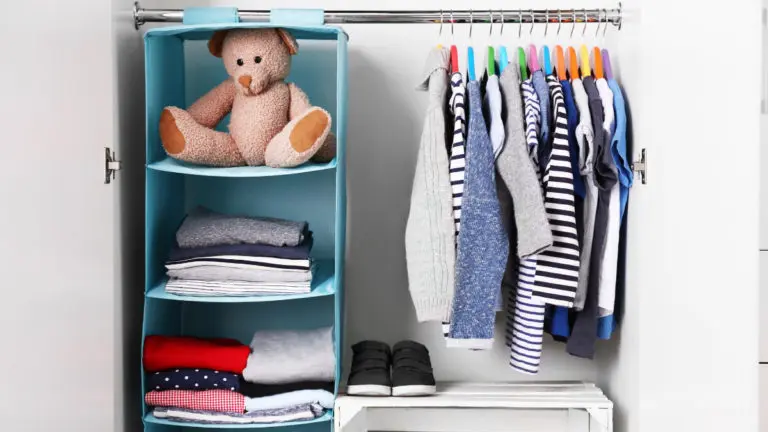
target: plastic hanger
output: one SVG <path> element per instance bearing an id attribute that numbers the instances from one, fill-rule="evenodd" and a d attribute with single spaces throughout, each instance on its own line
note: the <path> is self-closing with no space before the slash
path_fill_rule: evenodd
<path id="1" fill-rule="evenodd" d="M 549 47 L 545 45 L 544 47 L 543 45 L 542 53 L 545 73 L 546 75 L 550 75 L 553 73 L 552 70 L 551 60 Z"/>
<path id="2" fill-rule="evenodd" d="M 604 49 L 603 48 L 602 53 L 603 66 L 606 78 L 610 80 L 614 78 L 613 77 L 611 65 L 608 50 Z"/>
<path id="3" fill-rule="evenodd" d="M 443 46 L 441 41 L 442 37 L 443 23 L 443 12 L 441 8 L 440 13 L 440 23 L 438 41 L 437 48 L 441 50 Z"/>
<path id="4" fill-rule="evenodd" d="M 586 45 L 581 45 L 580 50 L 581 77 L 586 77 L 591 75 L 590 62 L 588 50 Z"/>
<path id="5" fill-rule="evenodd" d="M 532 74 L 536 71 L 540 70 L 540 66 L 538 60 L 538 58 L 535 45 L 531 44 L 529 47 L 528 60 L 528 64 L 531 74 Z"/>
<path id="6" fill-rule="evenodd" d="M 520 67 L 520 71 L 521 79 L 525 81 L 528 77 L 528 71 L 527 67 L 525 51 L 522 47 L 518 47 L 518 62 Z"/>
<path id="7" fill-rule="evenodd" d="M 488 76 L 494 75 L 496 74 L 495 67 L 495 51 L 490 41 L 487 50 L 487 70 Z M 492 10 L 489 10 L 490 25 L 489 30 L 489 41 L 492 37 L 493 23 L 493 14 Z"/>
<path id="8" fill-rule="evenodd" d="M 603 64 L 601 52 L 598 47 L 593 47 L 593 58 L 594 66 L 595 78 L 598 79 L 604 78 L 603 73 Z"/>
<path id="9" fill-rule="evenodd" d="M 564 54 L 563 48 L 558 44 L 555 49 L 556 57 L 556 68 L 558 76 L 558 80 L 563 81 L 567 79 Z"/>
<path id="10" fill-rule="evenodd" d="M 569 47 L 568 49 L 569 71 L 571 80 L 580 78 L 580 74 L 578 64 L 578 60 L 575 49 L 573 47 Z"/>
<path id="11" fill-rule="evenodd" d="M 467 50 L 467 60 L 468 78 L 472 81 L 476 80 L 475 69 L 475 59 L 474 50 L 471 44 L 472 35 L 473 19 L 473 13 L 470 9 L 470 22 L 469 33 L 470 45 Z"/>
<path id="12" fill-rule="evenodd" d="M 549 47 L 545 44 L 542 48 L 542 59 L 545 75 L 552 75 L 552 67 Z M 548 8 L 545 12 L 545 19 L 546 23 L 545 24 L 544 37 L 546 38 L 548 33 L 549 19 L 549 12 Z"/>
<path id="13" fill-rule="evenodd" d="M 505 46 L 499 45 L 498 51 L 499 53 L 499 75 L 501 75 L 509 62 L 508 58 L 508 54 Z M 501 27 L 499 35 L 501 40 L 503 39 L 504 17 L 503 10 L 501 10 Z"/>
<path id="14" fill-rule="evenodd" d="M 494 75 L 496 74 L 495 67 L 495 51 L 493 47 L 489 45 L 487 55 L 487 67 L 488 75 Z"/>
<path id="15" fill-rule="evenodd" d="M 458 50 L 456 46 L 453 42 L 454 38 L 454 27 L 453 12 L 452 9 L 450 14 L 451 28 L 451 34 L 452 44 L 450 49 L 450 53 L 451 73 L 455 73 L 459 71 L 458 56 Z"/>
<path id="16" fill-rule="evenodd" d="M 499 74 L 503 73 L 504 69 L 505 69 L 509 62 L 508 58 L 508 54 L 505 46 L 500 46 L 499 49 Z"/>

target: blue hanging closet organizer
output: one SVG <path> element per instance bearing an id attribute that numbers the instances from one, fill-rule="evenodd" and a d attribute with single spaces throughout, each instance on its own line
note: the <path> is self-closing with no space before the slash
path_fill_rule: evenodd
<path id="1" fill-rule="evenodd" d="M 323 10 L 272 10 L 269 23 L 239 23 L 236 8 L 193 8 L 184 10 L 184 25 L 151 29 L 144 35 L 146 92 L 146 204 L 145 223 L 146 261 L 143 336 L 155 335 L 235 338 L 247 345 L 256 330 L 307 329 L 333 325 L 334 329 L 336 361 L 336 392 L 341 375 L 343 283 L 346 212 L 347 36 L 340 28 L 323 25 Z M 165 106 L 187 107 L 199 97 L 228 77 L 220 60 L 207 53 L 206 42 L 216 30 L 240 28 L 284 27 L 301 43 L 307 41 L 293 58 L 289 82 L 295 82 L 307 93 L 312 103 L 330 111 L 337 140 L 337 156 L 333 161 L 323 164 L 309 163 L 290 169 L 258 167 L 213 168 L 186 164 L 166 156 L 159 138 L 158 121 Z M 309 294 L 238 297 L 189 297 L 165 293 L 165 262 L 175 239 L 175 232 L 188 211 L 199 204 L 222 213 L 273 217 L 308 221 L 314 237 L 312 257 L 318 265 Z M 229 425 L 197 424 L 154 418 L 150 408 L 143 404 L 144 430 L 150 432 L 180 432 L 202 429 L 258 429 L 276 427 L 284 430 L 325 431 L 332 429 L 332 411 L 312 421 L 269 424 Z M 142 399 L 148 389 L 142 368 Z M 224 131 L 229 118 L 224 118 L 217 128 Z"/>

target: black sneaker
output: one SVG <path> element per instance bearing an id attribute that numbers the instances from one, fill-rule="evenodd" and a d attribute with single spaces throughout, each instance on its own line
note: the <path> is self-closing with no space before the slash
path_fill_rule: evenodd
<path id="1" fill-rule="evenodd" d="M 433 374 L 428 349 L 423 345 L 413 341 L 401 341 L 394 345 L 393 350 L 393 366 L 392 379 L 393 383 L 392 396 L 420 396 L 431 395 L 436 392 L 435 380 Z"/>
<path id="2" fill-rule="evenodd" d="M 351 369 L 347 384 L 347 394 L 365 396 L 391 396 L 392 386 L 390 376 L 391 354 L 390 348 L 386 343 L 375 341 L 362 341 L 352 346 L 353 354 Z"/>

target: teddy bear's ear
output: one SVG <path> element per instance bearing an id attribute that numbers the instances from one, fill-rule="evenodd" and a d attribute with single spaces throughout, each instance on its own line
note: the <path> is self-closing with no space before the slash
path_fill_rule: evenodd
<path id="1" fill-rule="evenodd" d="M 223 44 L 226 36 L 229 30 L 221 30 L 214 33 L 208 43 L 208 47 L 211 54 L 215 56 L 220 58 L 222 55 Z"/>
<path id="2" fill-rule="evenodd" d="M 278 34 L 288 48 L 290 54 L 293 55 L 297 54 L 298 50 L 298 44 L 295 38 L 287 31 L 283 29 L 276 29 Z"/>

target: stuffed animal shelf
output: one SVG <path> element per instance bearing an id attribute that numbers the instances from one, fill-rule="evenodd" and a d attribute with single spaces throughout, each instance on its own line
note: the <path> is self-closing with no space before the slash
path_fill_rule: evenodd
<path id="1" fill-rule="evenodd" d="M 168 155 L 182 161 L 203 165 L 220 167 L 243 166 L 295 167 L 311 159 L 316 162 L 328 162 L 336 156 L 336 138 L 331 132 L 331 116 L 325 109 L 311 106 L 307 96 L 297 85 L 283 81 L 290 73 L 291 56 L 297 53 L 298 47 L 296 40 L 284 29 L 241 29 L 216 31 L 208 43 L 210 53 L 221 58 L 230 77 L 199 99 L 186 110 L 175 107 L 166 107 L 160 116 L 159 131 L 163 146 Z M 229 133 L 213 130 L 227 113 L 231 113 Z"/>

